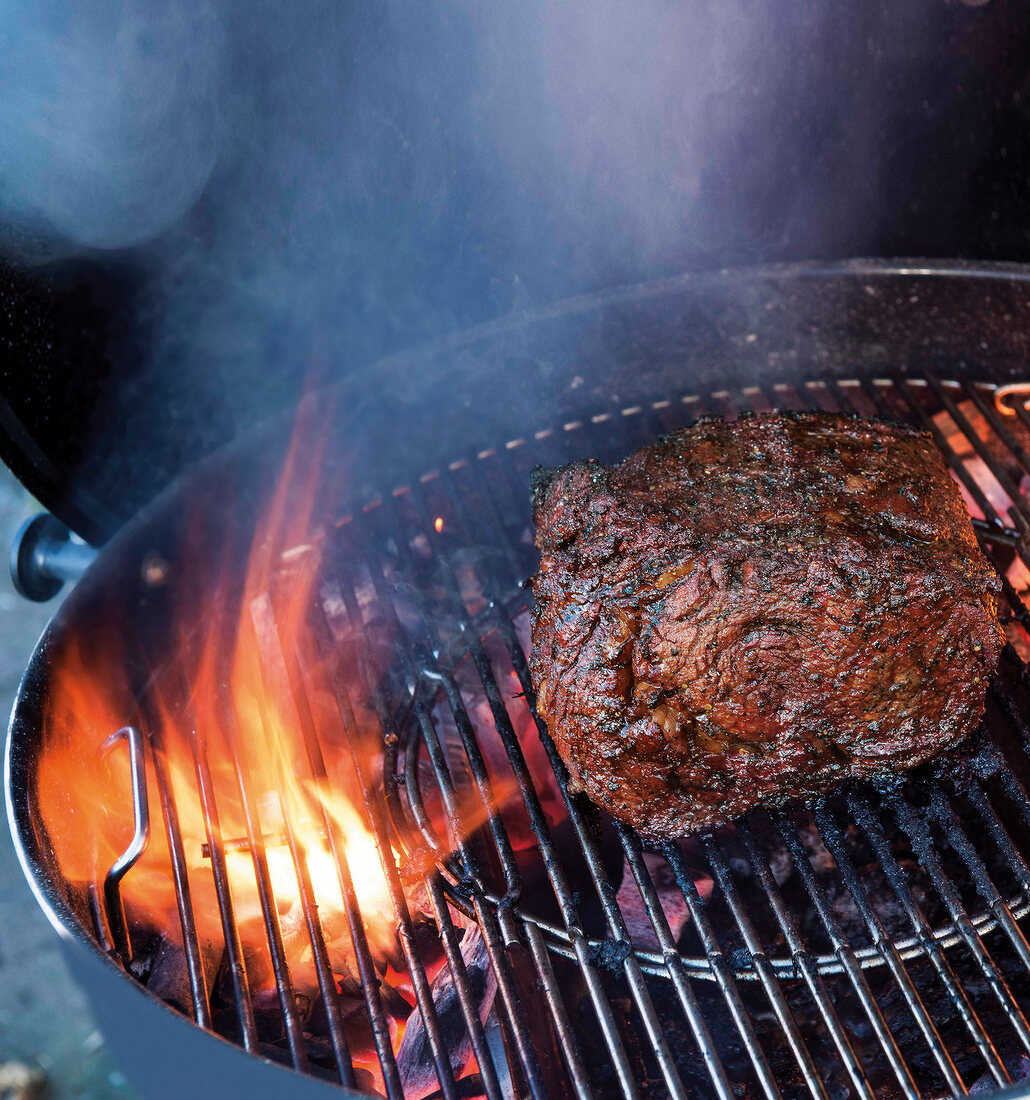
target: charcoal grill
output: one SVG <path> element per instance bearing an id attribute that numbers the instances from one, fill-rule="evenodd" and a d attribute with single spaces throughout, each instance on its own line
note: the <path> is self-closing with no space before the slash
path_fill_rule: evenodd
<path id="1" fill-rule="evenodd" d="M 1029 565 L 1030 455 L 1019 440 L 1030 416 L 1017 400 L 1009 417 L 994 402 L 998 385 L 1025 379 L 1030 277 L 1024 270 L 857 264 L 754 271 L 671 281 L 512 321 L 387 364 L 337 395 L 333 441 L 307 537 L 279 548 L 279 565 L 257 605 L 264 676 L 288 697 L 315 784 L 327 784 L 330 750 L 349 762 L 389 885 L 399 953 L 422 1034 L 423 1066 L 402 1060 L 339 827 L 327 815 L 323 831 L 336 861 L 372 1047 L 355 1061 L 301 842 L 265 834 L 244 767 L 237 772 L 247 835 L 224 834 L 203 735 L 195 735 L 191 796 L 202 812 L 222 938 L 214 955 L 197 933 L 196 874 L 180 834 L 181 798 L 167 776 L 155 687 L 182 674 L 164 646 L 173 604 L 202 598 L 213 539 L 241 553 L 282 448 L 272 427 L 245 437 L 172 486 L 110 543 L 45 632 L 21 688 L 7 747 L 8 810 L 28 878 L 91 989 L 110 1043 L 131 1073 L 174 1094 L 225 1095 L 225 1080 L 256 1095 L 319 1095 L 378 1084 L 387 1096 L 572 1096 L 937 1097 L 998 1088 L 1030 1080 L 1030 951 L 1023 918 L 1030 912 L 1030 677 L 1016 647 L 1030 617 L 1019 569 Z M 703 414 L 807 407 L 903 419 L 929 429 L 969 499 L 983 547 L 1002 573 L 1010 643 L 991 683 L 984 725 L 969 751 L 893 786 L 852 785 L 816 805 L 755 814 L 715 834 L 650 845 L 569 792 L 566 771 L 532 705 L 524 580 L 534 569 L 527 484 L 530 468 L 589 455 L 610 460 Z M 54 653 L 102 619 L 128 633 L 122 737 L 136 750 L 135 782 L 107 796 L 134 805 L 136 835 L 105 882 L 68 882 L 39 803 L 39 766 Z M 174 1011 L 147 989 L 141 930 L 120 902 L 148 828 L 166 839 L 185 962 L 184 996 Z M 265 859 L 271 846 L 290 851 L 326 1018 L 320 1043 L 305 1033 Z M 252 854 L 278 1008 L 279 1035 L 262 1034 L 224 857 L 231 848 Z M 322 563 L 302 643 L 282 627 L 282 603 L 315 547 Z M 426 964 L 427 928 L 444 963 L 434 978 Z M 384 449 L 400 415 L 411 430 Z M 183 534 L 185 512 L 204 520 Z M 115 730 L 97 731 L 97 753 Z"/>

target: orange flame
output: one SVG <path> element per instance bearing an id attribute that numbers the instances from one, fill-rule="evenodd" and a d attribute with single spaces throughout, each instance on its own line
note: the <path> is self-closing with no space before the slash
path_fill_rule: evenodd
<path id="1" fill-rule="evenodd" d="M 38 770 L 39 810 L 65 878 L 73 885 L 98 884 L 131 838 L 133 826 L 127 753 L 101 757 L 100 746 L 112 731 L 133 720 L 149 739 L 148 789 L 152 823 L 150 847 L 122 882 L 122 896 L 131 922 L 147 922 L 175 937 L 179 918 L 153 754 L 160 753 L 181 831 L 199 936 L 221 941 L 219 910 L 208 847 L 209 830 L 199 792 L 197 753 L 209 770 L 232 902 L 248 951 L 267 951 L 256 865 L 247 837 L 261 838 L 280 924 L 289 923 L 302 901 L 304 867 L 335 969 L 345 970 L 352 961 L 339 869 L 331 840 L 339 840 L 371 942 L 386 949 L 394 942 L 393 908 L 376 845 L 363 816 L 354 767 L 338 730 L 328 728 L 332 717 L 319 684 L 296 672 L 296 647 L 310 644 L 309 616 L 319 572 L 319 545 L 308 542 L 321 458 L 318 447 L 303 456 L 296 441 L 308 433 L 299 430 L 253 544 L 241 598 L 229 599 L 230 584 L 217 584 L 202 610 L 181 608 L 185 621 L 168 625 L 181 640 L 171 660 L 154 674 L 148 723 L 125 680 L 126 649 L 112 634 L 67 646 L 57 655 L 45 720 L 46 745 Z M 322 744 L 334 750 L 321 761 Z"/>
<path id="2" fill-rule="evenodd" d="M 121 894 L 131 929 L 161 931 L 173 944 L 180 939 L 180 901 L 173 878 L 168 809 L 178 820 L 199 942 L 211 945 L 215 957 L 203 959 L 210 994 L 225 944 L 214 860 L 222 859 L 252 992 L 274 992 L 271 927 L 277 922 L 295 991 L 311 999 L 320 993 L 309 920 L 318 922 L 338 989 L 354 990 L 358 971 L 345 898 L 351 889 L 386 993 L 413 1004 L 412 985 L 401 968 L 393 898 L 366 814 L 364 785 L 382 769 L 383 732 L 358 698 L 345 721 L 337 702 L 343 660 L 321 615 L 319 586 L 326 543 L 312 521 L 325 513 L 321 448 L 302 450 L 299 442 L 326 436 L 301 423 L 252 542 L 242 583 L 225 538 L 224 569 L 211 566 L 209 517 L 198 516 L 183 542 L 186 560 L 175 560 L 176 608 L 165 632 L 171 643 L 143 686 L 130 683 L 132 622 L 111 623 L 94 637 L 65 640 L 54 656 L 36 784 L 39 811 L 62 872 L 74 892 L 99 884 L 131 839 L 134 828 L 128 753 L 99 751 L 111 733 L 127 723 L 139 726 L 147 739 L 147 782 L 152 826 L 148 848 L 122 881 Z M 380 1069 L 363 1013 L 346 1017 L 354 1059 L 379 1083 Z M 482 827 L 490 814 L 470 791 L 456 791 L 463 832 Z M 434 856 L 425 846 L 412 852 L 403 871 L 405 887 L 432 868 Z M 499 814 L 517 793 L 513 779 L 498 774 L 491 785 Z M 404 1006 L 395 999 L 389 1025 L 395 1049 L 404 1033 Z M 428 807 L 441 836 L 451 836 L 438 797 Z M 423 959 L 431 980 L 443 962 Z M 438 533 L 445 527 L 442 515 L 432 523 Z M 214 822 L 205 790 L 218 813 Z M 181 591 L 189 582 L 197 596 Z"/>

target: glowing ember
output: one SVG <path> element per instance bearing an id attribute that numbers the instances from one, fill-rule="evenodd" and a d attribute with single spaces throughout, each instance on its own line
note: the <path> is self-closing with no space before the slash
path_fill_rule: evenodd
<path id="1" fill-rule="evenodd" d="M 434 527 L 437 533 L 442 532 L 444 527 L 444 522 L 443 517 L 437 516 L 434 521 Z"/>
<path id="2" fill-rule="evenodd" d="M 1021 469 L 1013 463 L 1010 450 L 995 443 L 995 433 L 972 401 L 958 402 L 958 410 L 984 446 L 994 454 L 995 463 L 1007 475 L 1012 495 L 1004 489 L 987 464 L 977 453 L 968 434 L 963 431 L 947 411 L 935 415 L 934 420 L 954 454 L 997 518 L 1007 527 L 1014 530 L 1013 510 L 1024 505 L 1030 494 L 1030 481 Z M 1008 561 L 996 559 L 996 563 L 1016 592 L 1022 595 L 1030 590 L 1030 572 L 1019 554 L 1012 553 Z M 1005 635 L 1024 661 L 1030 661 L 1030 636 L 1014 617 L 1004 622 Z M 959 486 L 970 514 L 976 520 L 988 519 L 983 509 L 960 478 L 953 471 L 952 476 Z M 1030 447 L 1030 439 L 1019 421 L 1004 425 L 1022 447 Z"/>

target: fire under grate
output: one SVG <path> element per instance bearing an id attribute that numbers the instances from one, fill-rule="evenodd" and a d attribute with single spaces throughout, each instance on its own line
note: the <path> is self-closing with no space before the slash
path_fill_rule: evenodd
<path id="1" fill-rule="evenodd" d="M 183 780 L 169 775 L 159 708 L 145 703 L 128 740 L 137 750 L 137 849 L 144 843 L 145 769 L 159 796 L 149 813 L 165 839 L 181 938 L 157 937 L 123 904 L 118 885 L 134 873 L 132 852 L 91 894 L 98 937 L 153 993 L 248 1050 L 343 1084 L 394 1097 L 812 1096 L 817 1098 L 946 1096 L 1030 1078 L 1030 950 L 1020 921 L 1030 910 L 1030 675 L 1030 613 L 1021 596 L 1030 586 L 1030 453 L 1030 414 L 1001 415 L 991 386 L 900 377 L 685 396 L 598 414 L 467 455 L 379 498 L 319 534 L 320 570 L 301 633 L 287 626 L 283 609 L 308 546 L 298 546 L 251 608 L 266 686 L 288 701 L 287 716 L 306 750 L 307 782 L 321 792 L 345 774 L 384 869 L 390 912 L 365 912 L 340 819 L 323 810 L 317 827 L 337 875 L 343 914 L 335 923 L 317 894 L 309 845 L 285 810 L 270 830 L 266 788 L 256 789 L 246 761 L 213 759 L 203 734 L 193 732 L 191 791 L 207 835 L 200 870 L 181 828 Z M 529 514 L 528 471 L 590 455 L 609 461 L 706 413 L 812 407 L 908 420 L 931 430 L 968 501 L 982 544 L 1003 578 L 1008 645 L 989 689 L 986 718 L 973 746 L 892 786 L 853 785 L 814 806 L 759 812 L 711 835 L 652 845 L 569 793 L 564 766 L 531 705 L 526 579 L 535 568 Z M 238 918 L 230 861 L 242 853 L 248 859 L 261 913 L 257 946 Z M 297 900 L 284 907 L 269 871 L 269 855 L 288 859 L 297 880 Z M 234 779 L 230 817 L 246 827 L 226 833 L 218 775 L 227 765 Z M 217 929 L 199 927 L 196 899 L 203 885 L 218 899 Z"/>

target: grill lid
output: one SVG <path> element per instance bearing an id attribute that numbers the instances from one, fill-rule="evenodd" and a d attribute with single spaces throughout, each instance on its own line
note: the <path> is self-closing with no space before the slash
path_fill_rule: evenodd
<path id="1" fill-rule="evenodd" d="M 533 430 L 543 420 L 566 418 L 615 399 L 627 407 L 655 392 L 686 386 L 708 390 L 786 377 L 884 371 L 903 361 L 913 370 L 929 366 L 961 379 L 974 362 L 978 379 L 1014 379 L 1030 359 L 1030 266 L 949 262 L 860 260 L 840 263 L 744 268 L 681 277 L 570 300 L 548 309 L 519 313 L 341 377 L 339 364 L 323 364 L 301 379 L 287 366 L 270 371 L 260 363 L 245 377 L 224 377 L 217 362 L 188 378 L 161 376 L 146 362 L 144 334 L 125 317 L 124 304 L 140 273 L 115 265 L 26 274 L 7 270 L 0 274 L 0 338 L 8 350 L 0 364 L 0 456 L 43 504 L 91 543 L 102 543 L 181 472 L 263 421 L 297 405 L 303 387 L 336 386 L 337 431 L 365 438 L 364 455 L 374 457 L 374 478 L 354 472 L 359 487 L 449 458 L 473 421 L 484 445 Z"/>

